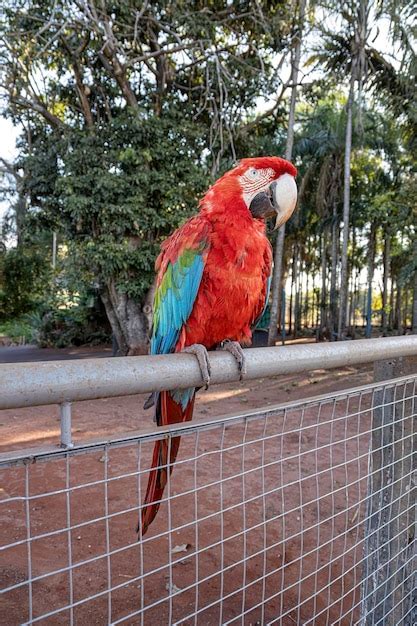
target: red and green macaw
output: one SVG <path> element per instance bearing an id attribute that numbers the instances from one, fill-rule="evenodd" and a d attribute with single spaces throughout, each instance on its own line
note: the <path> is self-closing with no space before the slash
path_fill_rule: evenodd
<path id="1" fill-rule="evenodd" d="M 263 312 L 268 298 L 272 263 L 272 250 L 266 235 L 265 219 L 276 215 L 276 227 L 282 225 L 293 213 L 297 200 L 296 169 L 290 162 L 278 157 L 243 158 L 238 165 L 215 182 L 201 201 L 199 213 L 190 219 L 164 242 L 156 263 L 157 275 L 150 354 L 164 354 L 183 351 L 196 354 L 204 382 L 208 385 L 210 377 L 210 367 L 206 351 L 222 346 L 234 354 L 242 374 L 245 370 L 244 356 L 240 344 L 250 344 L 252 329 Z M 174 437 L 171 441 L 161 440 L 155 444 L 151 471 L 142 512 L 142 536 L 157 514 L 166 483 L 179 449 L 180 437 Z M 191 420 L 196 388 L 155 393 L 144 406 L 155 404 L 157 425 L 166 425 Z"/>

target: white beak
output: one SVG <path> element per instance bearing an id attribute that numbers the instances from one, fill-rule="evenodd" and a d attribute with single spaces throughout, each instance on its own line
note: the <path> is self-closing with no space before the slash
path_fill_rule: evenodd
<path id="1" fill-rule="evenodd" d="M 294 177 L 287 173 L 282 175 L 277 179 L 273 188 L 273 203 L 277 210 L 277 216 L 274 229 L 277 229 L 289 219 L 294 211 L 297 200 L 297 186 Z"/>

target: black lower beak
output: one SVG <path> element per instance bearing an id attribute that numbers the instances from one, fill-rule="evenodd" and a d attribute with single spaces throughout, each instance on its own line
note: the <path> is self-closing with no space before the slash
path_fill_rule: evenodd
<path id="1" fill-rule="evenodd" d="M 278 211 L 278 207 L 275 206 L 274 199 L 274 195 L 273 191 L 277 181 L 273 181 L 267 190 L 258 193 L 253 199 L 250 204 L 249 208 L 251 213 L 254 218 L 266 218 L 271 217 L 276 215 Z"/>

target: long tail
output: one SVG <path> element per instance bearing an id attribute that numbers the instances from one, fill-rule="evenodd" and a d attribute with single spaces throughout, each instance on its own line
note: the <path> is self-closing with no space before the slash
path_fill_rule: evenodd
<path id="1" fill-rule="evenodd" d="M 178 453 L 181 437 L 174 437 L 169 440 L 167 439 L 160 440 L 155 443 L 152 461 L 152 467 L 150 473 L 141 516 L 141 522 L 142 529 L 141 536 L 143 536 L 154 519 L 159 509 L 161 500 L 168 478 L 168 469 L 170 475 Z M 188 393 L 188 401 L 185 408 L 171 396 L 171 392 L 161 392 L 158 399 L 156 407 L 156 416 L 158 425 L 165 425 L 184 422 L 192 419 L 195 395 L 194 390 L 190 398 Z M 168 453 L 170 458 L 168 463 Z"/>

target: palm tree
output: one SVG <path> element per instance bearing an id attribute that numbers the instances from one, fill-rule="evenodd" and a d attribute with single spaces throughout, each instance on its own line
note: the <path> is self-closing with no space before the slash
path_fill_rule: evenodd
<path id="1" fill-rule="evenodd" d="M 344 113 L 340 108 L 340 100 L 337 95 L 322 101 L 312 110 L 308 109 L 299 115 L 302 129 L 295 145 L 295 153 L 304 165 L 305 171 L 300 189 L 300 204 L 302 211 L 305 203 L 312 206 L 319 219 L 317 226 L 322 242 L 321 272 L 322 276 L 321 297 L 321 311 L 319 336 L 328 335 L 332 341 L 337 330 L 337 285 L 339 250 L 339 209 L 341 201 L 340 191 L 342 184 L 344 141 Z M 327 267 L 329 261 L 330 267 L 330 284 L 328 290 L 326 285 L 328 276 Z M 329 310 L 327 316 L 327 291 L 329 295 Z M 302 122 L 305 115 L 306 123 Z"/>
<path id="2" fill-rule="evenodd" d="M 367 285 L 366 318 L 366 329 L 365 334 L 366 338 L 370 338 L 372 329 L 372 284 L 374 275 L 375 267 L 376 232 L 376 222 L 372 220 L 370 227 L 368 245 L 368 257 L 367 280 Z"/>
<path id="3" fill-rule="evenodd" d="M 293 46 L 291 52 L 291 93 L 285 156 L 286 160 L 291 160 L 293 151 L 295 112 L 297 97 L 297 87 L 301 54 L 302 35 L 305 15 L 306 0 L 298 0 L 296 6 L 293 33 Z M 274 255 L 274 267 L 272 283 L 271 313 L 268 340 L 268 345 L 275 345 L 277 337 L 278 323 L 279 314 L 281 303 L 281 287 L 283 272 L 283 259 L 285 235 L 285 224 L 279 229 L 276 241 Z"/>
<path id="4" fill-rule="evenodd" d="M 412 332 L 413 334 L 417 334 L 417 268 L 414 273 L 413 299 L 412 312 Z M 416 250 L 416 254 L 417 256 L 417 252 Z"/>
<path id="5" fill-rule="evenodd" d="M 336 33 L 332 30 L 323 29 L 324 48 L 311 57 L 322 64 L 325 70 L 336 76 L 343 74 L 349 79 L 349 88 L 346 106 L 346 119 L 344 157 L 342 239 L 340 292 L 339 315 L 337 333 L 338 339 L 342 339 L 345 333 L 348 286 L 348 250 L 349 238 L 351 159 L 353 123 L 353 112 L 356 96 L 359 106 L 359 122 L 361 121 L 360 108 L 364 84 L 367 78 L 368 66 L 366 47 L 369 35 L 368 20 L 371 4 L 369 0 L 351 0 L 343 3 L 339 10 L 343 20 L 342 29 Z M 357 92 L 354 90 L 357 84 Z"/>

